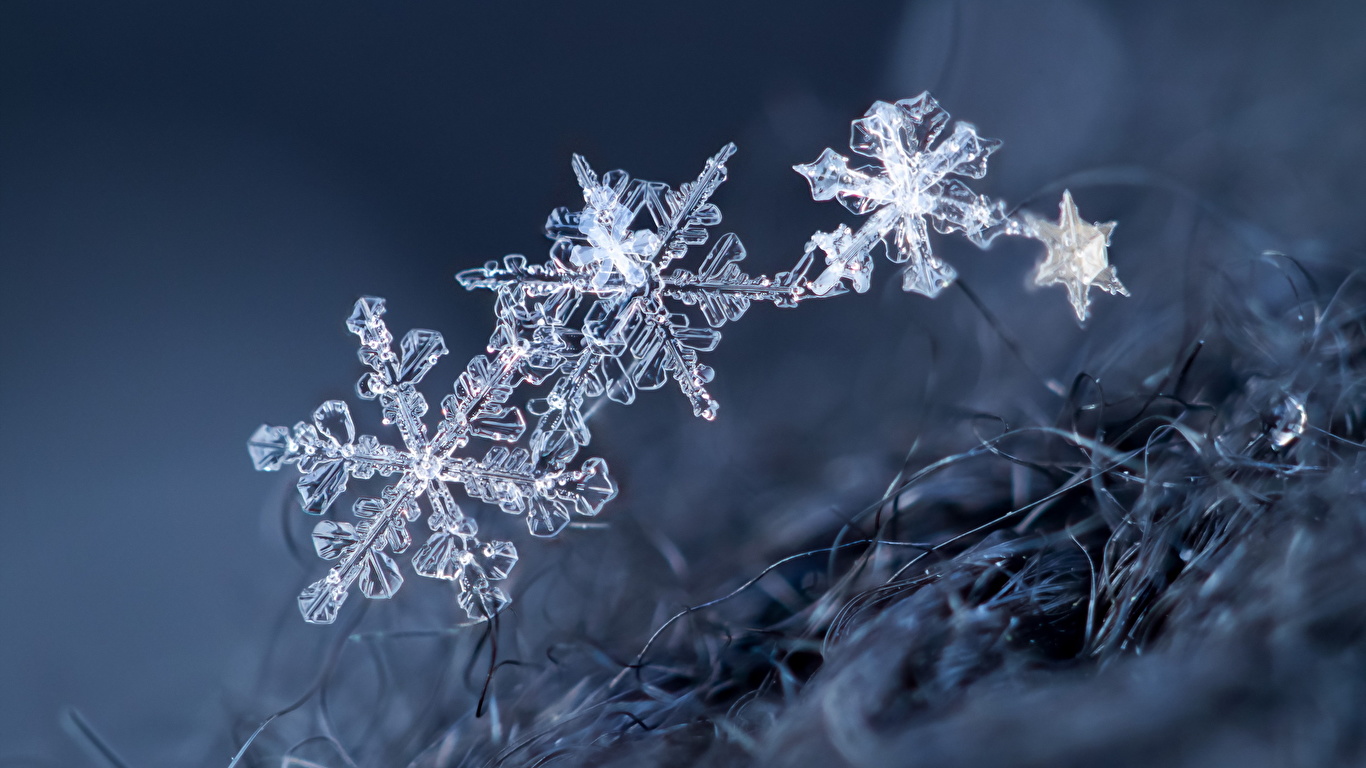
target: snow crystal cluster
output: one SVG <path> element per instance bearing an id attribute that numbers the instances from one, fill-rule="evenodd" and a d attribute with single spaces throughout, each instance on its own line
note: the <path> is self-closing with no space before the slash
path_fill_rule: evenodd
<path id="1" fill-rule="evenodd" d="M 401 448 L 357 433 L 347 403 L 330 400 L 293 428 L 261 425 L 248 443 L 256 469 L 271 472 L 295 464 L 303 510 L 322 516 L 344 495 L 349 479 L 394 478 L 377 497 L 359 497 L 352 506 L 355 523 L 323 518 L 312 532 L 316 553 L 337 563 L 297 598 L 302 615 L 310 623 L 332 623 L 354 585 L 368 598 L 392 598 L 404 580 L 393 556 L 409 551 L 425 499 L 428 537 L 411 558 L 419 575 L 453 582 L 470 620 L 485 621 L 510 601 L 495 583 L 507 577 L 519 557 L 512 542 L 480 539 L 477 522 L 461 510 L 449 486 L 460 485 L 468 496 L 524 517 L 533 536 L 555 536 L 576 516 L 594 517 L 618 492 L 602 458 L 577 459 L 591 438 L 586 413 L 601 398 L 629 405 L 640 391 L 676 385 L 698 417 L 714 419 L 719 405 L 706 388 L 714 373 L 698 356 L 718 346 L 721 326 L 741 318 L 755 301 L 791 309 L 806 300 L 868 290 L 875 246 L 881 243 L 892 262 L 905 264 L 902 288 L 934 298 L 956 278 L 956 272 L 932 252 L 927 225 L 942 234 L 960 233 L 982 248 L 1000 234 L 1038 238 L 1048 250 L 1034 277 L 1038 285 L 1064 284 L 1079 321 L 1087 319 L 1090 287 L 1126 294 L 1105 254 L 1114 223 L 1090 224 L 1081 219 L 1069 193 L 1064 193 L 1059 223 L 1007 214 L 1004 204 L 972 191 L 962 179 L 983 179 L 988 156 L 1000 145 L 961 121 L 943 138 L 950 116 L 927 94 L 895 103 L 877 102 L 853 125 L 851 149 L 878 164 L 852 169 L 847 158 L 827 148 L 815 162 L 794 168 L 809 180 L 815 200 L 836 199 L 855 214 L 870 215 L 860 228 L 815 233 L 791 270 L 754 278 L 740 269 L 747 252 L 737 235 L 726 233 L 705 248 L 722 215 L 710 198 L 726 179 L 731 144 L 709 159 L 696 179 L 677 187 L 636 179 L 619 170 L 599 175 L 577 154 L 571 163 L 585 201 L 581 210 L 556 209 L 546 222 L 550 258 L 538 265 L 517 254 L 456 275 L 462 287 L 495 292 L 494 329 L 484 354 L 474 355 L 441 402 L 440 416 L 429 433 L 426 398 L 415 387 L 448 351 L 439 332 L 411 329 L 394 348 L 382 298 L 364 297 L 357 302 L 346 327 L 360 339 L 359 358 L 367 369 L 356 386 L 359 398 L 379 401 L 384 424 L 397 428 Z M 525 383 L 544 395 L 513 404 L 513 393 Z M 825 270 L 810 278 L 817 249 L 824 255 Z M 694 268 L 683 266 L 694 254 L 702 257 Z M 473 449 L 475 438 L 493 447 Z"/>
<path id="2" fill-rule="evenodd" d="M 1001 234 L 1036 238 L 1046 245 L 1048 256 L 1036 269 L 1034 280 L 1037 285 L 1064 284 L 1079 322 L 1088 318 L 1089 287 L 1127 295 L 1107 257 L 1110 234 L 1116 223 L 1090 224 L 1081 219 L 1069 191 L 1064 192 L 1057 225 L 1027 213 L 1021 218 L 1007 214 L 1004 204 L 974 192 L 961 178 L 982 179 L 987 173 L 987 159 L 1002 143 L 979 136 L 972 124 L 957 122 L 947 137 L 941 137 L 951 117 L 927 92 L 917 97 L 895 103 L 875 102 L 862 119 L 852 122 L 851 150 L 879 164 L 851 169 L 848 158 L 828 148 L 814 162 L 793 167 L 809 181 L 815 200 L 835 199 L 856 215 L 872 214 L 856 232 L 841 224 L 832 233 L 815 232 L 807 250 L 823 250 L 829 268 L 813 282 L 812 289 L 822 296 L 846 279 L 857 292 L 867 291 L 872 267 L 871 250 L 880 242 L 891 261 L 904 265 L 902 289 L 934 298 L 954 281 L 958 273 L 932 253 L 927 223 L 941 234 L 960 233 L 983 249 Z"/>

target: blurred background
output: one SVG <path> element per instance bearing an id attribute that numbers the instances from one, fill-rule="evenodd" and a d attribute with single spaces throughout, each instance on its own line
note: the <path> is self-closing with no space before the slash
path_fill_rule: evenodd
<path id="1" fill-rule="evenodd" d="M 936 246 L 997 319 L 995 326 L 957 289 L 934 301 L 899 293 L 893 267 L 880 261 L 870 293 L 785 311 L 757 305 L 706 361 L 717 369 L 718 422 L 698 422 L 675 390 L 600 411 L 591 453 L 607 458 L 624 489 L 602 520 L 660 534 L 690 567 L 672 573 L 679 600 L 703 599 L 817 536 L 885 487 L 908 449 L 946 414 L 982 409 L 1013 419 L 1043 418 L 1057 402 L 1042 381 L 1069 381 L 1084 358 L 1095 376 L 1135 351 L 1107 346 L 1117 328 L 1152 327 L 1147 355 L 1171 354 L 1191 339 L 1181 311 L 1195 284 L 1265 248 L 1291 253 L 1308 266 L 1358 266 L 1366 222 L 1366 5 L 1350 2 L 912 0 L 908 2 L 539 4 L 7 3 L 0 7 L 0 444 L 0 765 L 83 764 L 83 750 L 62 731 L 62 712 L 74 707 L 131 766 L 225 764 L 251 725 L 307 688 L 330 632 L 298 621 L 293 596 L 325 568 L 287 543 L 310 523 L 292 506 L 293 477 L 253 473 L 244 442 L 259 423 L 293 424 L 326 398 L 350 398 L 363 431 L 391 440 L 351 390 L 360 369 L 343 322 L 359 294 L 386 297 L 391 329 L 437 328 L 452 351 L 425 383 L 437 399 L 491 330 L 491 296 L 462 292 L 452 274 L 509 252 L 545 257 L 541 226 L 552 207 L 581 203 L 568 156 L 677 185 L 728 140 L 740 146 L 717 202 L 749 250 L 748 271 L 772 274 L 796 261 L 810 232 L 856 221 L 835 204 L 815 204 L 791 164 L 812 161 L 826 145 L 847 154 L 848 126 L 874 99 L 898 100 L 930 88 L 952 115 L 1005 142 L 977 189 L 1052 217 L 1062 188 L 1070 186 L 1086 219 L 1120 221 L 1110 255 L 1133 298 L 1095 296 L 1093 321 L 1081 332 L 1060 289 L 1024 290 L 1035 247 L 1003 241 L 987 253 L 936 235 Z M 570 550 L 608 562 L 633 556 L 619 537 L 577 529 L 550 543 L 514 533 L 525 564 Z M 399 627 L 432 623 L 398 605 L 429 586 L 413 578 L 392 605 L 371 606 L 365 619 Z"/>

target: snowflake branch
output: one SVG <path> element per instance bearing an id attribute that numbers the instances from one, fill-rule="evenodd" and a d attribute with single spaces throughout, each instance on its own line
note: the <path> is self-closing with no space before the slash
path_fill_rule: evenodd
<path id="1" fill-rule="evenodd" d="M 702 172 L 694 182 L 683 184 L 678 192 L 666 192 L 665 202 L 671 210 L 658 230 L 659 246 L 649 259 L 656 262 L 661 270 L 671 261 L 682 257 L 689 246 L 706 242 L 706 228 L 720 223 L 720 211 L 713 206 L 707 207 L 709 198 L 726 179 L 728 172 L 724 162 L 738 150 L 733 143 L 728 143 L 715 155 L 707 161 Z"/>

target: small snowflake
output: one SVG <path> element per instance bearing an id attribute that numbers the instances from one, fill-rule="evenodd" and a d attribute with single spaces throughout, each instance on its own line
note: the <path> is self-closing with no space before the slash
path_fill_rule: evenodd
<path id="1" fill-rule="evenodd" d="M 1089 316 L 1090 288 L 1095 287 L 1112 294 L 1128 296 L 1129 292 L 1120 282 L 1115 268 L 1108 263 L 1107 250 L 1116 222 L 1089 223 L 1082 219 L 1069 191 L 1065 189 L 1059 208 L 1059 221 L 1055 223 L 1033 216 L 1026 218 L 1026 234 L 1041 241 L 1047 249 L 1046 257 L 1036 268 L 1033 280 L 1039 286 L 1062 284 L 1067 288 L 1070 302 L 1079 322 L 1085 322 Z"/>
<path id="2" fill-rule="evenodd" d="M 863 118 L 852 122 L 851 148 L 857 153 L 878 161 L 880 165 L 851 168 L 847 158 L 827 148 L 815 162 L 793 167 L 809 181 L 815 200 L 836 199 L 854 214 L 873 214 L 855 236 L 847 237 L 845 250 L 826 256 L 835 275 L 816 279 L 823 286 L 847 276 L 857 284 L 864 270 L 849 271 L 852 266 L 872 263 L 864 255 L 880 240 L 893 263 L 908 263 L 903 278 L 903 289 L 935 297 L 956 278 L 956 271 L 933 254 L 928 237 L 927 218 L 941 234 L 961 232 L 981 246 L 986 244 L 1006 220 L 1002 205 L 974 192 L 953 175 L 979 179 L 985 176 L 988 157 L 1001 142 L 980 137 L 972 125 L 958 121 L 948 137 L 938 141 L 951 116 L 926 92 L 915 98 L 894 103 L 876 101 Z"/>

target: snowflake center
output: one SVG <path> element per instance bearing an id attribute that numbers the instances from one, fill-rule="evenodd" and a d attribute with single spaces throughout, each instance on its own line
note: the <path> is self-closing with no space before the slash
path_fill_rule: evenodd
<path id="1" fill-rule="evenodd" d="M 442 466 L 441 460 L 427 451 L 420 455 L 413 468 L 414 474 L 421 479 L 427 481 L 435 480 L 439 477 Z"/>

